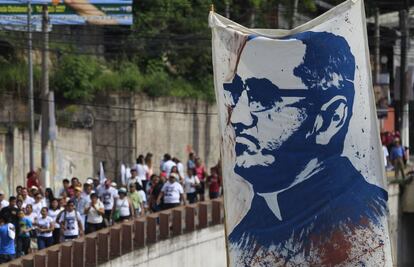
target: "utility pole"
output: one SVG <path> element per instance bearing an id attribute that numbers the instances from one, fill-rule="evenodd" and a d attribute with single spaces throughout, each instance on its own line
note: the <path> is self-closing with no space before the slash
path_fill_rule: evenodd
<path id="1" fill-rule="evenodd" d="M 41 183 L 44 188 L 50 187 L 49 160 L 49 95 L 49 85 L 48 62 L 49 39 L 48 32 L 48 7 L 46 4 L 42 6 L 42 34 L 43 38 L 42 61 L 42 86 L 41 91 L 42 107 L 42 111 L 41 144 L 41 158 L 42 172 Z"/>
<path id="2" fill-rule="evenodd" d="M 404 146 L 409 147 L 409 105 L 407 99 L 407 53 L 409 36 L 408 19 L 408 14 L 407 9 L 404 9 L 399 12 L 399 20 L 401 32 L 401 40 L 400 71 L 400 118 L 399 123 L 401 135 L 401 142 Z"/>
<path id="3" fill-rule="evenodd" d="M 296 20 L 297 14 L 298 4 L 299 0 L 293 0 L 292 13 L 289 23 L 289 25 L 290 29 L 294 28 L 296 24 Z"/>
<path id="4" fill-rule="evenodd" d="M 228 18 L 230 18 L 230 0 L 226 0 L 225 3 L 225 12 L 226 16 L 225 14 L 226 18 L 230 19 Z"/>
<path id="5" fill-rule="evenodd" d="M 33 84 L 33 69 L 32 50 L 32 46 L 31 13 L 32 13 L 31 6 L 31 0 L 28 1 L 27 20 L 28 46 L 28 65 L 29 69 L 28 86 L 29 113 L 29 165 L 30 171 L 34 171 L 34 113 L 34 107 Z"/>
<path id="6" fill-rule="evenodd" d="M 375 85 L 377 85 L 381 82 L 379 80 L 380 78 L 380 71 L 381 73 L 380 64 L 380 35 L 379 14 L 379 9 L 378 6 L 375 10 L 375 45 L 375 53 L 374 72 L 374 81 Z"/>
<path id="7" fill-rule="evenodd" d="M 255 28 L 256 12 L 256 8 L 254 5 L 251 10 L 250 19 L 250 28 Z"/>

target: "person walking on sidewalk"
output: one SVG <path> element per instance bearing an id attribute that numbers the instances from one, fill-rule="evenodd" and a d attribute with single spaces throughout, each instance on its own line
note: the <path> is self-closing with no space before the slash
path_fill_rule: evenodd
<path id="1" fill-rule="evenodd" d="M 90 196 L 91 202 L 85 207 L 85 211 L 83 212 L 87 215 L 86 230 L 86 234 L 94 232 L 99 230 L 103 228 L 104 226 L 104 220 L 103 216 L 105 215 L 104 205 L 103 204 L 99 199 L 96 193 L 92 193 Z"/>
<path id="2" fill-rule="evenodd" d="M 30 244 L 31 240 L 30 239 L 30 232 L 33 228 L 31 227 L 33 227 L 32 223 L 30 219 L 26 218 L 23 210 L 19 210 L 18 213 L 20 230 L 16 239 L 17 243 L 16 241 L 17 256 L 21 256 L 29 254 Z"/>
<path id="3" fill-rule="evenodd" d="M 134 208 L 130 200 L 127 196 L 127 191 L 125 188 L 121 188 L 117 191 L 119 196 L 115 201 L 115 203 L 113 207 L 113 211 L 114 221 L 117 222 L 121 222 L 126 221 L 130 219 L 134 216 Z"/>
<path id="4" fill-rule="evenodd" d="M 185 203 L 184 192 L 183 188 L 180 183 L 177 182 L 178 178 L 178 174 L 174 173 L 170 173 L 169 179 L 163 186 L 157 200 L 157 204 L 159 205 L 161 201 L 162 198 L 164 198 L 163 210 L 165 210 L 173 208 L 178 206 L 182 203 L 181 202 Z"/>
<path id="5" fill-rule="evenodd" d="M 9 223 L 8 218 L 1 216 L 0 215 L 0 264 L 9 262 L 15 258 L 16 253 L 14 240 L 16 235 L 16 230 L 13 224 Z"/>
<path id="6" fill-rule="evenodd" d="M 391 153 L 391 157 L 394 167 L 395 175 L 395 179 L 399 179 L 400 178 L 399 174 L 400 172 L 402 177 L 403 181 L 405 178 L 405 174 L 404 169 L 405 169 L 404 158 L 405 152 L 403 147 L 400 143 L 400 139 L 395 137 L 394 141 L 394 145 L 392 148 Z"/>
<path id="7" fill-rule="evenodd" d="M 53 238 L 54 224 L 54 220 L 50 217 L 48 215 L 48 208 L 44 206 L 41 210 L 41 214 L 38 218 L 37 223 L 37 239 L 38 249 L 40 250 L 48 247 L 52 245 L 53 245 Z"/>
<path id="8" fill-rule="evenodd" d="M 61 232 L 63 235 L 65 241 L 66 241 L 78 238 L 79 236 L 83 235 L 82 219 L 78 211 L 75 210 L 75 206 L 72 200 L 68 201 L 66 205 L 66 209 L 60 213 L 58 221 L 60 223 L 61 227 Z"/>

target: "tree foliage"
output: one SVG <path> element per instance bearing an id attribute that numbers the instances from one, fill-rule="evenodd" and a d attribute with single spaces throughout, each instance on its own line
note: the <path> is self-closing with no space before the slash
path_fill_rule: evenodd
<path id="1" fill-rule="evenodd" d="M 60 57 L 53 58 L 53 65 L 51 75 L 51 88 L 57 92 L 57 96 L 72 99 L 92 100 L 97 93 L 108 91 L 117 91 L 124 90 L 134 92 L 143 92 L 154 97 L 167 95 L 214 100 L 211 54 L 211 35 L 207 19 L 211 4 L 214 4 L 216 12 L 224 15 L 228 14 L 230 18 L 241 24 L 248 26 L 253 25 L 258 28 L 275 28 L 279 26 L 278 21 L 282 19 L 289 20 L 293 13 L 293 0 L 158 0 L 140 0 L 134 2 L 134 21 L 133 30 L 127 38 L 118 40 L 124 47 L 118 51 L 119 56 L 115 58 L 107 56 L 106 59 L 76 54 L 76 47 L 71 47 L 73 54 L 66 54 Z M 0 58 L 0 88 L 19 88 L 27 85 L 27 68 L 24 62 L 5 62 Z M 320 15 L 314 0 L 298 0 L 297 11 L 310 17 Z M 343 0 L 324 0 L 333 5 L 337 4 Z M 35 70 L 36 82 L 38 78 L 38 66 Z M 11 42 L 15 42 L 21 38 L 11 38 Z M 116 27 L 111 30 L 116 32 Z"/>

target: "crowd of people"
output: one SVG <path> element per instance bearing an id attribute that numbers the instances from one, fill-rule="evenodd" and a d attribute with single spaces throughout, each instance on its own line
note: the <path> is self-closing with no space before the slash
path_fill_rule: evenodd
<path id="1" fill-rule="evenodd" d="M 78 178 L 64 179 L 60 190 L 56 193 L 50 188 L 43 189 L 39 181 L 40 170 L 28 172 L 26 186 L 17 186 L 15 193 L 7 198 L 4 192 L 0 192 L 0 264 L 35 251 L 97 231 L 108 226 L 150 213 L 172 208 L 189 203 L 204 201 L 207 193 L 210 199 L 218 198 L 221 193 L 222 184 L 220 163 L 210 169 L 209 174 L 200 158 L 193 153 L 189 154 L 186 166 L 178 159 L 168 154 L 164 155 L 159 167 L 152 164 L 152 154 L 148 152 L 147 156 L 139 155 L 136 162 L 130 170 L 129 178 L 118 185 L 108 177 L 103 178 L 98 173 L 97 177 L 88 177 L 82 185 Z"/>
<path id="2" fill-rule="evenodd" d="M 406 176 L 405 172 L 406 166 L 409 160 L 409 152 L 407 147 L 404 147 L 401 143 L 400 134 L 397 130 L 396 132 L 387 132 L 381 133 L 381 138 L 383 150 L 384 159 L 386 170 L 390 170 L 390 171 L 394 170 L 395 179 L 401 179 L 405 180 Z"/>

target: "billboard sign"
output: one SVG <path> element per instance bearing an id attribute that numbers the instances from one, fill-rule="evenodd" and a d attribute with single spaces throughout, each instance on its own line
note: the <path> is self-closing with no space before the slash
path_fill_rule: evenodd
<path id="1" fill-rule="evenodd" d="M 35 0 L 31 1 L 32 7 L 32 23 L 34 27 L 41 25 L 42 6 L 48 4 L 49 20 L 49 24 L 54 25 L 132 25 L 132 0 L 52 0 Z M 28 1 L 10 0 L 0 0 L 0 26 L 22 26 L 27 24 Z"/>

